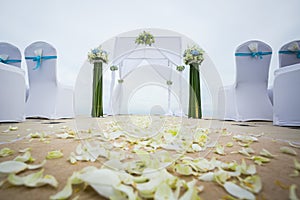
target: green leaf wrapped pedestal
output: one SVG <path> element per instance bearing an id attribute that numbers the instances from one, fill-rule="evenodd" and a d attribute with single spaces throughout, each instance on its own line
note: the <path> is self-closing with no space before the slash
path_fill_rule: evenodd
<path id="1" fill-rule="evenodd" d="M 190 76 L 189 80 L 190 84 L 189 95 L 189 104 L 188 117 L 197 118 L 202 118 L 201 101 L 200 79 L 199 64 L 195 63 L 191 63 L 193 64 L 190 64 Z"/>
<path id="2" fill-rule="evenodd" d="M 91 113 L 92 117 L 99 117 L 103 116 L 103 108 L 102 89 L 102 62 L 94 62 L 93 77 L 93 88 L 92 95 L 93 93 L 92 104 L 92 111 Z"/>

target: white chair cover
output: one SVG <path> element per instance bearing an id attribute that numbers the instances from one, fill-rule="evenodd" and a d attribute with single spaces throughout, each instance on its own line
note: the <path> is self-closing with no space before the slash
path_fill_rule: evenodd
<path id="1" fill-rule="evenodd" d="M 289 48 L 296 44 L 300 45 L 300 41 L 295 41 L 287 44 L 282 47 L 279 52 L 279 62 L 280 68 L 276 70 L 274 74 L 273 95 L 273 104 L 274 108 L 273 117 L 273 124 L 281 126 L 300 126 L 300 92 L 299 88 L 300 82 L 300 55 L 299 58 L 296 51 L 300 51 L 295 49 L 295 53 L 287 53 Z"/>
<path id="2" fill-rule="evenodd" d="M 25 73 L 22 69 L 5 64 L 0 63 L 0 122 L 17 122 L 24 121 L 25 117 L 25 98 L 26 90 L 25 77 Z"/>
<path id="3" fill-rule="evenodd" d="M 283 67 L 295 64 L 300 63 L 300 40 L 296 41 L 293 41 L 286 44 L 281 47 L 279 53 L 279 66 L 280 68 Z"/>
<path id="4" fill-rule="evenodd" d="M 15 46 L 11 44 L 3 42 L 0 42 L 0 57 L 2 59 L 1 57 L 7 57 L 4 61 L 5 64 L 12 65 L 21 68 L 21 53 L 19 49 Z"/>
<path id="5" fill-rule="evenodd" d="M 281 47 L 278 53 L 279 53 L 279 68 L 286 67 L 284 66 L 289 66 L 295 64 L 300 63 L 300 40 L 296 40 L 298 41 L 293 41 L 286 44 Z M 273 103 L 273 88 L 268 89 L 269 97 L 271 99 L 272 105 Z"/>
<path id="6" fill-rule="evenodd" d="M 58 83 L 57 78 L 56 69 L 57 59 L 50 57 L 55 57 L 57 53 L 55 48 L 49 44 L 45 42 L 35 42 L 28 46 L 25 50 L 25 57 L 28 70 L 29 82 L 30 89 L 29 96 L 28 100 L 26 104 L 26 117 L 38 117 L 51 119 L 66 118 L 70 118 L 74 117 L 73 100 L 73 89 L 62 85 Z M 32 58 L 38 56 L 42 56 L 46 59 L 41 59 L 40 66 L 38 66 L 38 62 L 33 60 Z"/>
<path id="7" fill-rule="evenodd" d="M 223 111 L 224 116 L 220 116 L 222 119 L 239 121 L 262 120 L 267 120 L 272 121 L 272 105 L 268 96 L 267 86 L 268 84 L 268 76 L 272 50 L 270 46 L 260 41 L 253 40 L 244 43 L 237 48 L 235 60 L 236 60 L 236 79 L 233 85 L 222 88 L 221 93 L 225 95 L 225 114 Z M 260 55 L 259 52 L 264 52 L 262 53 L 267 55 Z M 224 109 L 220 108 L 218 110 L 224 111 Z M 224 99 L 218 99 L 222 102 Z M 221 102 L 220 105 L 224 105 Z"/>

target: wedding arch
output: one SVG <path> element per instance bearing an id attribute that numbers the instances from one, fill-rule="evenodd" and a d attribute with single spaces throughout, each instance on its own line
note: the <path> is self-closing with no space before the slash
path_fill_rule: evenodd
<path id="1" fill-rule="evenodd" d="M 193 41 L 182 35 L 168 30 L 154 29 L 149 30 L 155 37 L 155 43 L 149 45 L 135 44 L 136 37 L 141 30 L 131 31 L 117 36 L 101 44 L 101 47 L 107 51 L 109 56 L 109 62 L 103 64 L 103 108 L 104 114 L 114 115 L 119 114 L 137 114 L 128 109 L 132 103 L 130 98 L 136 94 L 138 90 L 145 89 L 149 89 L 151 84 L 160 88 L 167 93 L 161 100 L 166 105 L 164 109 L 165 114 L 187 116 L 188 114 L 190 80 L 190 66 L 184 64 L 183 58 L 184 50 L 189 46 L 196 45 Z M 201 98 L 204 107 L 209 109 L 210 115 L 212 116 L 217 104 L 216 100 L 218 89 L 222 84 L 218 73 L 209 57 L 204 53 L 204 60 L 200 68 L 202 79 L 202 86 L 205 85 L 206 90 Z M 89 114 L 91 109 L 92 95 L 92 83 L 93 65 L 86 61 L 81 69 L 76 82 L 75 91 L 75 109 L 77 114 Z M 142 114 L 148 114 L 151 112 L 145 112 Z"/>
<path id="2" fill-rule="evenodd" d="M 185 110 L 180 105 L 175 112 L 171 107 L 172 101 L 177 100 L 177 104 L 183 105 L 182 101 L 184 101 L 182 93 L 183 88 L 182 81 L 183 83 L 182 76 L 177 76 L 176 67 L 182 64 L 182 44 L 181 37 L 175 36 L 155 36 L 155 44 L 149 46 L 139 45 L 135 44 L 135 37 L 115 37 L 114 58 L 110 64 L 114 66 L 118 66 L 118 70 L 112 71 L 111 75 L 110 98 L 110 112 L 113 114 L 128 114 L 128 104 L 131 92 L 135 91 L 139 86 L 144 85 L 158 84 L 167 90 L 167 109 L 166 114 L 172 115 L 175 114 L 182 114 L 187 112 L 182 112 L 179 110 Z M 153 69 L 151 74 L 151 69 L 148 69 L 148 72 L 140 72 L 141 76 L 135 75 L 136 79 L 130 79 L 130 83 L 127 85 L 127 77 L 139 68 L 147 66 Z M 171 98 L 172 91 L 177 98 Z M 159 79 L 150 76 L 157 75 Z"/>

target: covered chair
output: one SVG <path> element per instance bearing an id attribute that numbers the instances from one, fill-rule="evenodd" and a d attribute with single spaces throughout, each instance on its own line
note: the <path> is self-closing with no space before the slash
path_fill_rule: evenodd
<path id="1" fill-rule="evenodd" d="M 26 93 L 25 72 L 21 68 L 21 53 L 19 49 L 15 46 L 11 44 L 4 42 L 0 42 L 0 122 L 19 122 L 25 120 L 25 103 Z"/>
<path id="2" fill-rule="evenodd" d="M 39 42 L 41 41 L 30 44 L 25 50 L 25 57 L 28 70 L 29 87 L 30 89 L 28 100 L 26 104 L 26 117 L 38 117 L 51 119 L 66 118 L 70 118 L 74 117 L 73 102 L 73 91 L 72 89 L 62 85 L 57 81 L 57 53 L 55 48 L 51 45 L 45 42 Z"/>
<path id="3" fill-rule="evenodd" d="M 279 68 L 280 68 L 300 63 L 300 40 L 296 41 L 293 41 L 286 44 L 281 47 L 278 53 L 279 53 Z"/>
<path id="4" fill-rule="evenodd" d="M 276 70 L 274 74 L 273 95 L 273 105 L 274 109 L 273 116 L 273 124 L 281 126 L 300 126 L 300 91 L 299 87 L 300 83 L 300 41 L 294 41 L 286 44 L 282 46 L 279 52 L 279 69 Z"/>
<path id="5" fill-rule="evenodd" d="M 21 68 L 21 53 L 19 49 L 15 46 L 11 44 L 4 42 L 0 42 L 0 62 L 6 64 L 14 66 Z"/>
<path id="6" fill-rule="evenodd" d="M 26 88 L 24 72 L 22 69 L 5 64 L 0 62 L 0 122 L 17 122 L 24 121 L 25 117 L 25 106 Z"/>
<path id="7" fill-rule="evenodd" d="M 272 53 L 271 47 L 263 42 L 254 40 L 243 43 L 237 48 L 235 53 L 236 67 L 236 75 L 235 82 L 233 85 L 225 87 L 220 90 L 219 101 L 219 105 L 223 105 L 223 108 L 219 106 L 219 115 L 220 119 L 239 121 L 261 120 L 272 121 L 272 105 L 268 95 L 267 87 L 270 62 Z M 225 104 L 221 103 L 225 101 Z"/>

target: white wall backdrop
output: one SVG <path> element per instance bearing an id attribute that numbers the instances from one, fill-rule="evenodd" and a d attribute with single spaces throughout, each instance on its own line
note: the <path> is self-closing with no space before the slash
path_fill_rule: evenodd
<path id="1" fill-rule="evenodd" d="M 1 0 L 1 12 L 0 41 L 9 42 L 19 47 L 23 53 L 26 46 L 35 41 L 40 40 L 46 41 L 54 45 L 58 51 L 58 81 L 71 85 L 75 84 L 77 75 L 87 56 L 87 52 L 92 48 L 120 33 L 141 28 L 158 28 L 172 30 L 185 35 L 192 39 L 204 49 L 213 61 L 225 85 L 233 83 L 235 71 L 234 66 L 234 51 L 237 46 L 246 40 L 255 39 L 261 40 L 269 44 L 273 49 L 273 54 L 270 71 L 270 86 L 273 81 L 273 72 L 277 67 L 278 62 L 277 51 L 284 43 L 300 38 L 300 14 L 299 10 L 300 0 L 288 0 L 280 1 L 274 0 L 188 0 L 109 0 L 28 0 L 24 1 L 16 0 Z"/>

